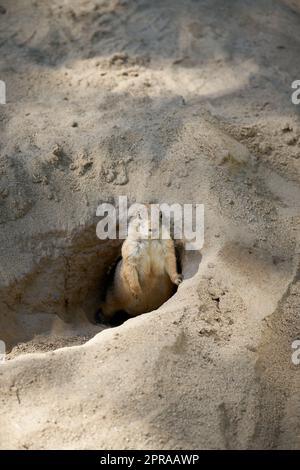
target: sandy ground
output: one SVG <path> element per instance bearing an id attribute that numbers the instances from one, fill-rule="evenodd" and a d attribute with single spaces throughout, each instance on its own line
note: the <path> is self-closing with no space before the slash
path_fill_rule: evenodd
<path id="1" fill-rule="evenodd" d="M 85 448 L 205 449 L 300 448 L 299 366 L 293 365 L 291 343 L 300 336 L 300 238 L 299 234 L 300 170 L 300 107 L 291 103 L 291 83 L 300 78 L 300 1 L 271 0 L 198 0 L 52 0 L 0 0 L 0 79 L 7 83 L 7 104 L 0 107 L 0 338 L 7 343 L 7 361 L 0 366 L 0 447 L 22 449 Z M 120 251 L 120 242 L 101 242 L 96 236 L 96 209 L 100 202 L 111 202 L 120 195 L 128 195 L 129 201 L 188 202 L 205 204 L 205 242 L 201 253 L 189 252 L 183 261 L 184 281 L 176 294 L 162 307 L 113 329 L 91 323 L 105 282 L 105 271 Z"/>

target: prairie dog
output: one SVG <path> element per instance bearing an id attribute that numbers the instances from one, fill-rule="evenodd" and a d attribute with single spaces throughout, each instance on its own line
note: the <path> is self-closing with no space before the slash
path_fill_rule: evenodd
<path id="1" fill-rule="evenodd" d="M 130 316 L 135 316 L 156 309 L 172 296 L 175 290 L 175 285 L 179 285 L 182 281 L 182 277 L 177 271 L 177 266 L 174 241 L 170 238 L 165 238 L 168 233 L 167 228 L 163 226 L 161 218 L 159 224 L 159 238 L 155 239 L 151 238 L 153 234 L 150 217 L 145 217 L 145 211 L 137 210 L 130 219 L 128 229 L 128 236 L 122 246 L 122 259 L 117 263 L 112 284 L 108 289 L 105 300 L 100 307 L 101 312 L 105 320 L 110 320 L 117 311 L 124 311 Z M 149 206 L 146 206 L 149 214 Z"/>

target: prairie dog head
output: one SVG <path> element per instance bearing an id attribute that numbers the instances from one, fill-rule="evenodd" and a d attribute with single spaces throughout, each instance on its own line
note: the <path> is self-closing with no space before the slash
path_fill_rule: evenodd
<path id="1" fill-rule="evenodd" d="M 129 238 L 140 239 L 165 239 L 170 238 L 169 232 L 167 228 L 163 225 L 163 221 L 162 214 L 159 210 L 155 205 L 145 204 L 135 204 L 129 208 L 129 217 L 128 234 Z"/>

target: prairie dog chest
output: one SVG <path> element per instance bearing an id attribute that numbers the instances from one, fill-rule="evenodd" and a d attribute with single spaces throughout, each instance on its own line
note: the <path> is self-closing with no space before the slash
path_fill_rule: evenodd
<path id="1" fill-rule="evenodd" d="M 153 274 L 158 275 L 163 273 L 165 269 L 165 251 L 164 246 L 161 240 L 144 240 L 139 242 L 137 251 L 138 265 L 138 269 L 140 273 L 146 275 Z"/>

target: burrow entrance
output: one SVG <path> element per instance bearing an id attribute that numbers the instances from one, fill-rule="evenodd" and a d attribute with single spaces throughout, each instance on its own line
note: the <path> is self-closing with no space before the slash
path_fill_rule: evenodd
<path id="1" fill-rule="evenodd" d="M 35 259 L 32 270 L 20 279 L 0 290 L 0 319 L 1 339 L 5 341 L 9 358 L 24 352 L 46 351 L 65 346 L 84 343 L 98 332 L 110 326 L 95 323 L 96 314 L 107 287 L 107 274 L 110 267 L 121 254 L 122 240 L 110 240 L 102 241 L 97 238 L 95 223 L 70 233 L 61 232 L 44 235 L 35 241 L 32 255 Z M 121 314 L 120 318 L 115 318 L 115 324 L 119 324 L 126 320 L 126 316 Z M 178 254 L 178 260 L 180 269 L 183 262 L 182 249 Z"/>
<path id="2" fill-rule="evenodd" d="M 8 353 L 12 348 L 19 348 L 21 353 L 28 345 L 29 351 L 39 349 L 37 343 L 41 345 L 41 350 L 54 349 L 71 344 L 81 344 L 103 329 L 104 325 L 97 325 L 94 320 L 95 314 L 100 302 L 105 284 L 105 277 L 109 267 L 120 254 L 121 250 L 121 240 L 102 241 L 97 238 L 95 223 L 72 232 L 51 233 L 38 237 L 32 244 L 32 256 L 34 260 L 32 268 L 27 274 L 0 290 L 0 319 L 1 339 L 5 342 Z"/>

